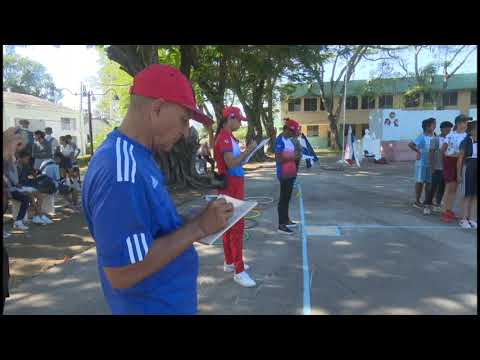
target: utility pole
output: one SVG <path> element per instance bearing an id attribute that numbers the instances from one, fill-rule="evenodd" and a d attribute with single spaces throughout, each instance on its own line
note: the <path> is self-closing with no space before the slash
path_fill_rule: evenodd
<path id="1" fill-rule="evenodd" d="M 79 126 L 80 128 L 80 132 L 81 140 L 80 145 L 83 153 L 85 154 L 86 150 L 85 141 L 84 122 L 83 117 L 83 109 L 82 107 L 83 103 L 82 99 L 83 99 L 82 95 L 83 89 L 83 85 L 81 81 L 80 86 L 80 122 Z"/>
<path id="2" fill-rule="evenodd" d="M 90 138 L 90 142 L 91 156 L 93 156 L 93 135 L 92 122 L 91 103 L 91 95 L 92 95 L 90 91 L 87 92 L 88 106 L 89 125 Z"/>

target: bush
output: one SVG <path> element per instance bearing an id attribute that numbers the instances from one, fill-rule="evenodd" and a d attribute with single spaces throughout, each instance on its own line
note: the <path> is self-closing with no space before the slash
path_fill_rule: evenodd
<path id="1" fill-rule="evenodd" d="M 77 157 L 77 164 L 80 168 L 88 166 L 89 160 L 90 162 L 91 155 L 83 155 L 85 156 L 81 156 Z"/>

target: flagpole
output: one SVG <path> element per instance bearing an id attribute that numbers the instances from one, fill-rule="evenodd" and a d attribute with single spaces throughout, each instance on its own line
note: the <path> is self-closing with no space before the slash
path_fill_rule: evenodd
<path id="1" fill-rule="evenodd" d="M 346 75 L 345 73 L 344 84 L 344 90 L 343 109 L 343 120 L 342 139 L 342 160 L 344 160 L 345 150 L 345 132 L 346 112 L 346 102 L 347 86 Z"/>

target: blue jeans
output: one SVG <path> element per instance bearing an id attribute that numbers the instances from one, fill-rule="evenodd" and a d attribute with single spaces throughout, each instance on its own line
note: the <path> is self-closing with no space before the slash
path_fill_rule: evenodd
<path id="1" fill-rule="evenodd" d="M 23 193 L 16 191 L 10 192 L 13 199 L 20 202 L 21 203 L 19 211 L 17 217 L 15 221 L 23 220 L 30 205 L 30 200 L 28 196 Z"/>

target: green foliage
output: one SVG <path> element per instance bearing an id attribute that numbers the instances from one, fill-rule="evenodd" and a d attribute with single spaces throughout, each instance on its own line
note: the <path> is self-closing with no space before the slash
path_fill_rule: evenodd
<path id="1" fill-rule="evenodd" d="M 91 158 L 91 155 L 83 155 L 85 156 L 81 156 L 77 157 L 77 164 L 79 168 L 82 168 L 88 166 L 88 164 Z"/>
<path id="2" fill-rule="evenodd" d="M 11 49 L 8 49 L 10 54 L 5 54 L 3 61 L 3 91 L 9 89 L 14 92 L 31 95 L 54 102 L 58 102 L 62 97 L 62 93 L 55 85 L 51 76 L 43 65 L 37 62 L 11 52 Z"/>
<path id="3" fill-rule="evenodd" d="M 242 127 L 236 131 L 235 130 L 234 136 L 239 140 L 244 142 L 246 139 L 248 128 L 247 126 L 244 126 Z"/>
<path id="4" fill-rule="evenodd" d="M 108 134 L 113 131 L 115 127 L 119 126 L 119 124 L 117 123 L 109 127 L 106 127 L 94 137 L 94 141 L 93 146 L 94 144 L 94 149 L 97 149 L 105 140 Z"/>
<path id="5" fill-rule="evenodd" d="M 128 109 L 130 99 L 129 90 L 130 86 L 133 82 L 133 78 L 123 70 L 121 70 L 119 64 L 108 59 L 104 49 L 100 47 L 97 47 L 100 59 L 99 61 L 101 65 L 99 73 L 99 80 L 101 87 L 103 93 L 108 92 L 105 96 L 102 96 L 96 105 L 96 108 L 103 113 L 108 114 L 111 106 L 113 106 L 113 99 L 116 93 L 119 99 L 117 112 L 115 118 L 120 119 L 124 117 Z M 115 84 L 122 85 L 126 84 L 129 86 L 112 86 L 109 84 Z M 108 90 L 113 89 L 113 92 Z"/>

